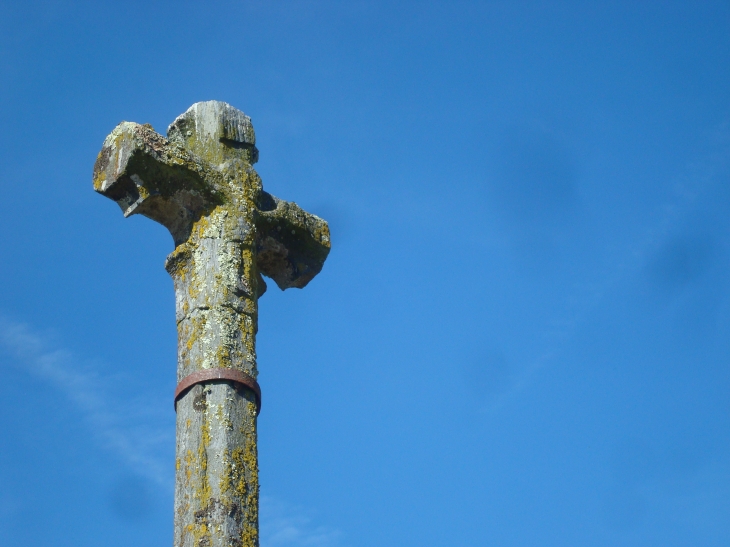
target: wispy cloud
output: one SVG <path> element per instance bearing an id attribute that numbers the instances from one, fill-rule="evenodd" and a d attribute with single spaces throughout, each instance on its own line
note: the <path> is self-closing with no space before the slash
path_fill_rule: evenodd
<path id="1" fill-rule="evenodd" d="M 169 403 L 169 399 L 162 400 L 156 405 L 149 402 L 152 398 L 147 396 L 131 405 L 118 395 L 120 378 L 99 373 L 101 367 L 87 365 L 69 350 L 54 346 L 50 339 L 26 325 L 0 317 L 0 347 L 13 357 L 9 362 L 41 380 L 52 385 L 66 397 L 88 424 L 100 446 L 115 453 L 130 470 L 165 487 L 173 488 L 172 460 L 164 454 L 174 445 L 174 423 L 169 411 L 162 406 Z M 341 533 L 337 530 L 317 524 L 303 509 L 290 506 L 275 498 L 264 496 L 261 500 L 261 547 L 340 547 Z M 8 512 L 15 503 L 14 499 L 0 492 L 0 511 Z"/>
<path id="2" fill-rule="evenodd" d="M 612 262 L 608 263 L 590 279 L 586 279 L 574 286 L 572 293 L 565 301 L 564 307 L 557 309 L 540 334 L 544 341 L 543 350 L 514 376 L 509 386 L 491 399 L 480 411 L 486 413 L 495 411 L 517 395 L 532 382 L 537 372 L 557 360 L 575 336 L 578 329 L 600 306 L 623 289 L 627 280 L 636 278 L 669 237 L 681 227 L 691 213 L 702 210 L 704 216 L 710 215 L 718 188 L 725 183 L 730 167 L 730 120 L 719 124 L 707 144 L 709 151 L 687 166 L 685 170 L 669 183 L 672 190 L 659 206 L 654 220 L 636 233 L 636 237 L 621 248 L 612 256 Z"/>
<path id="3" fill-rule="evenodd" d="M 341 545 L 342 534 L 337 530 L 325 526 L 317 525 L 303 510 L 291 507 L 271 497 L 261 497 L 261 547 L 335 547 Z"/>
<path id="4" fill-rule="evenodd" d="M 173 445 L 174 426 L 162 407 L 161 402 L 156 406 L 148 401 L 135 401 L 135 405 L 123 404 L 112 388 L 112 378 L 101 375 L 93 368 L 83 365 L 79 358 L 66 349 L 53 346 L 49 339 L 25 325 L 0 317 L 0 344 L 13 358 L 10 363 L 20 366 L 27 372 L 58 389 L 76 408 L 89 425 L 98 443 L 120 457 L 122 463 L 135 472 L 168 487 L 172 485 L 172 474 L 163 455 L 166 448 Z"/>

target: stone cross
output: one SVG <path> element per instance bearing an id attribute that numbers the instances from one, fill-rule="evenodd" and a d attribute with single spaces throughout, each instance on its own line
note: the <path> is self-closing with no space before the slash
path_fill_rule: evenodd
<path id="1" fill-rule="evenodd" d="M 265 192 L 253 165 L 259 158 L 251 118 L 224 102 L 211 101 L 194 104 L 169 126 L 166 139 L 147 124 L 121 122 L 106 138 L 93 170 L 93 189 L 118 203 L 125 217 L 139 213 L 167 227 L 176 245 L 164 264 L 175 284 L 178 343 L 176 406 L 176 471 L 174 521 L 174 547 L 258 547 L 258 504 L 257 417 L 262 400 L 257 378 L 255 342 L 258 300 L 267 288 L 261 274 L 271 277 L 280 288 L 303 287 L 320 271 L 330 249 L 329 227 L 323 220 Z"/>

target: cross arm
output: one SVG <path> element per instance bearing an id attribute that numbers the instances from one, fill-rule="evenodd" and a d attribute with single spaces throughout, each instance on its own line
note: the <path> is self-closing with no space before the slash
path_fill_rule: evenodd
<path id="1" fill-rule="evenodd" d="M 204 211 L 219 203 L 221 199 L 210 183 L 210 175 L 200 161 L 181 146 L 156 133 L 151 126 L 122 121 L 105 140 L 94 167 L 93 178 L 94 190 L 118 203 L 125 216 L 141 214 L 166 226 L 177 244 L 185 240 L 195 219 Z"/>
<path id="2" fill-rule="evenodd" d="M 327 222 L 320 218 L 301 209 L 296 203 L 283 201 L 265 192 L 262 192 L 257 215 L 257 262 L 260 272 L 273 279 L 281 290 L 293 287 L 302 288 L 308 284 L 311 279 L 319 273 L 330 250 L 330 234 Z"/>

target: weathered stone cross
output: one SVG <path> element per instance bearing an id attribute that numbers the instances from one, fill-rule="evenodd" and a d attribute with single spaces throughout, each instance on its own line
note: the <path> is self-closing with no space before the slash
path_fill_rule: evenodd
<path id="1" fill-rule="evenodd" d="M 261 274 L 271 277 L 281 289 L 305 286 L 321 269 L 331 247 L 327 222 L 263 191 L 261 180 L 252 166 L 258 158 L 251 118 L 224 102 L 196 103 L 170 125 L 166 139 L 150 126 L 122 121 L 105 140 L 93 171 L 94 190 L 118 203 L 125 215 L 142 214 L 168 227 L 176 246 L 164 265 L 174 280 L 178 337 L 176 476 L 174 530 L 174 547 L 258 547 L 258 475 L 256 421 L 262 400 L 257 377 L 255 344 L 258 299 L 267 288 Z"/>

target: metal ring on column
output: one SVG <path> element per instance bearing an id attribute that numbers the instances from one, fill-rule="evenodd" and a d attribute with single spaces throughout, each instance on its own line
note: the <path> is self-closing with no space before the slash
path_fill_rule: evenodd
<path id="1" fill-rule="evenodd" d="M 261 409 L 261 390 L 259 385 L 253 377 L 239 370 L 230 368 L 214 368 L 212 369 L 205 369 L 194 372 L 183 378 L 178 384 L 175 390 L 174 400 L 175 410 L 178 399 L 189 389 L 197 384 L 215 380 L 224 380 L 231 381 L 251 390 L 254 394 L 256 398 L 257 415 Z"/>

